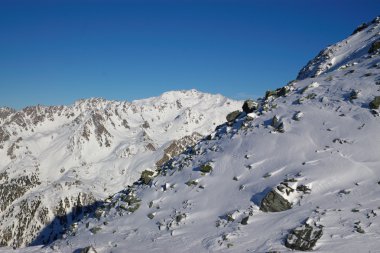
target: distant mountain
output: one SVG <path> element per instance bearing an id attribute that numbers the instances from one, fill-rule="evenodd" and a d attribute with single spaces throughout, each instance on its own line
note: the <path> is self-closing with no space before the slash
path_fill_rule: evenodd
<path id="1" fill-rule="evenodd" d="M 224 121 L 226 113 L 238 109 L 243 102 L 230 100 L 220 95 L 213 95 L 199 92 L 195 90 L 167 92 L 158 97 L 130 102 L 110 101 L 99 98 L 80 100 L 69 106 L 31 106 L 18 111 L 8 108 L 0 108 L 0 197 L 0 245 L 18 247 L 27 245 L 34 240 L 41 230 L 56 217 L 60 217 L 51 228 L 51 232 L 46 234 L 38 243 L 47 242 L 62 236 L 58 233 L 74 220 L 82 216 L 84 212 L 82 208 L 121 190 L 138 179 L 142 170 L 148 169 L 155 170 L 156 166 L 161 164 L 183 151 L 185 147 L 193 144 Z M 64 217 L 70 213 L 70 217 Z"/>
<path id="2" fill-rule="evenodd" d="M 95 203 L 76 205 L 86 209 L 83 219 L 69 224 L 61 238 L 45 246 L 35 246 L 11 251 L 32 253 L 39 252 L 111 252 L 116 253 L 135 252 L 286 252 L 314 250 L 318 252 L 375 252 L 379 250 L 380 224 L 380 18 L 362 25 L 347 39 L 325 50 L 303 68 L 295 80 L 280 88 L 266 93 L 262 99 L 245 101 L 240 111 L 233 111 L 232 107 L 242 104 L 230 102 L 231 112 L 217 118 L 227 120 L 193 145 L 179 141 L 171 149 L 169 144 L 164 148 L 169 155 L 163 160 L 151 159 L 150 166 L 135 166 L 148 161 L 137 152 L 133 168 L 149 168 L 142 171 L 140 176 L 115 175 L 117 168 L 103 166 L 103 176 L 114 177 L 98 187 L 98 165 L 88 168 L 88 160 L 79 170 L 75 168 L 67 172 L 75 183 L 76 173 L 84 184 L 94 186 L 96 194 L 104 187 L 115 191 L 114 183 L 128 179 L 129 184 L 135 179 L 134 183 L 101 200 Z M 82 127 L 75 142 L 81 145 L 65 145 L 68 151 L 80 149 L 81 158 L 90 157 L 93 151 L 84 152 L 85 148 L 114 146 L 117 142 L 109 136 L 116 136 L 109 126 L 98 135 L 93 118 L 89 116 L 92 123 L 89 127 L 91 145 L 87 147 Z M 25 159 L 21 167 L 44 171 L 51 178 L 56 175 Z M 24 149 L 13 136 L 13 142 L 8 142 L 7 151 L 14 142 L 16 155 Z M 205 121 L 212 122 L 209 117 L 221 114 L 222 110 L 215 106 L 206 117 Z M 49 135 L 38 135 L 42 140 L 38 150 L 43 150 L 43 143 L 48 143 Z M 52 233 L 48 225 L 37 238 L 43 238 Z M 39 195 L 54 199 L 54 189 Z M 15 112 L 5 108 L 4 113 L 9 120 Z M 187 147 L 182 153 L 172 152 L 176 146 Z M 151 121 L 144 117 L 139 124 L 152 126 Z M 69 214 L 61 216 L 57 214 L 56 219 L 71 219 Z M 72 192 L 83 184 L 75 187 L 58 192 Z M 13 222 L 18 216 L 13 216 L 2 220 Z M 177 127 L 187 126 L 180 116 L 180 123 Z M 143 133 L 138 141 L 145 144 Z M 50 160 L 60 162 L 51 154 Z M 11 135 L 7 129 L 2 136 Z M 148 141 L 156 146 L 158 141 Z M 15 168 L 13 173 L 23 173 Z M 128 125 L 132 125 L 132 120 L 128 118 Z M 29 176 L 31 184 L 36 180 Z M 36 143 L 33 137 L 29 143 Z M 97 164 L 104 164 L 104 158 Z M 120 165 L 129 164 L 123 160 Z M 56 150 L 54 145 L 48 150 Z M 24 172 L 19 178 L 28 174 Z M 86 189 L 80 192 L 90 192 Z"/>

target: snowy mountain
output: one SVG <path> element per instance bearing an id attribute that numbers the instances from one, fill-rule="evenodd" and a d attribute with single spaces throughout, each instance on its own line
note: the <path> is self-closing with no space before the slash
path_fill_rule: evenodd
<path id="1" fill-rule="evenodd" d="M 87 209 L 82 220 L 73 223 L 63 233 L 62 238 L 46 246 L 34 246 L 16 250 L 11 252 L 191 252 L 284 252 L 313 250 L 317 252 L 377 252 L 380 245 L 380 114 L 380 17 L 360 27 L 347 39 L 330 47 L 306 65 L 295 80 L 276 90 L 267 92 L 264 97 L 256 101 L 248 100 L 243 104 L 243 111 L 226 114 L 227 122 L 219 125 L 205 137 L 178 155 L 171 155 L 159 163 L 157 169 L 144 170 L 137 181 L 105 198 L 96 205 L 82 206 Z M 108 187 L 125 176 L 120 175 L 103 186 Z M 42 238 L 51 231 L 46 227 L 38 236 Z M 102 132 L 101 143 L 105 145 L 108 136 Z M 90 184 L 96 180 L 82 176 Z M 100 144 L 96 136 L 91 145 Z M 11 115 L 11 111 L 4 109 L 4 115 Z M 146 161 L 139 157 L 134 161 Z M 115 170 L 108 167 L 109 174 Z M 187 146 L 179 141 L 178 146 Z M 168 152 L 173 149 L 166 146 Z"/>
<path id="2" fill-rule="evenodd" d="M 154 170 L 157 165 L 161 164 L 183 151 L 186 146 L 193 144 L 225 120 L 226 113 L 240 108 L 242 103 L 228 99 L 220 95 L 205 94 L 195 90 L 167 92 L 158 97 L 130 102 L 109 101 L 97 98 L 81 100 L 70 106 L 38 106 L 28 107 L 18 111 L 8 108 L 0 108 L 0 195 L 2 200 L 0 204 L 0 245 L 17 247 L 24 246 L 32 242 L 37 243 L 48 242 L 59 237 L 58 231 L 83 215 L 82 207 L 90 205 L 124 188 L 138 179 L 141 172 L 146 169 Z M 41 230 L 53 221 L 54 217 L 61 217 L 53 222 L 52 231 L 43 240 L 34 241 Z M 71 212 L 70 218 L 65 216 Z"/>

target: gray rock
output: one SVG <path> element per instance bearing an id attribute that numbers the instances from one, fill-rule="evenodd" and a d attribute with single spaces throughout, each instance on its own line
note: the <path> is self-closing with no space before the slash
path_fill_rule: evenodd
<path id="1" fill-rule="evenodd" d="M 272 127 L 276 129 L 276 131 L 283 133 L 285 130 L 284 124 L 282 120 L 280 120 L 280 118 L 276 115 L 275 115 L 272 120 Z"/>
<path id="2" fill-rule="evenodd" d="M 232 122 L 236 120 L 240 114 L 241 112 L 239 110 L 235 110 L 237 111 L 234 111 L 228 114 L 226 117 L 227 122 Z"/>
<path id="3" fill-rule="evenodd" d="M 253 100 L 249 99 L 245 101 L 242 107 L 243 111 L 248 114 L 249 113 L 251 113 L 258 109 L 258 103 Z"/>
<path id="4" fill-rule="evenodd" d="M 313 222 L 308 223 L 310 224 L 307 223 L 298 227 L 294 229 L 289 233 L 285 242 L 285 246 L 291 249 L 297 250 L 304 251 L 312 250 L 316 243 L 321 237 L 323 233 L 322 228 L 324 227 L 320 225 L 317 225 Z"/>
<path id="5" fill-rule="evenodd" d="M 274 190 L 272 190 L 267 194 L 261 202 L 260 206 L 260 210 L 266 212 L 279 212 L 291 209 L 292 205 L 284 198 L 278 193 Z"/>

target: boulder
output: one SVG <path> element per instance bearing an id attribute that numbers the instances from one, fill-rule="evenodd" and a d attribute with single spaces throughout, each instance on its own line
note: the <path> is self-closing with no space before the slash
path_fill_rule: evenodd
<path id="1" fill-rule="evenodd" d="M 154 172 L 149 170 L 145 170 L 141 173 L 141 177 L 140 179 L 143 183 L 147 185 L 153 180 L 154 176 Z"/>
<path id="2" fill-rule="evenodd" d="M 358 98 L 358 97 L 360 93 L 360 91 L 358 90 L 352 90 L 350 93 L 349 98 L 351 101 Z"/>
<path id="3" fill-rule="evenodd" d="M 300 111 L 299 111 L 295 113 L 293 117 L 293 120 L 297 121 L 301 121 L 299 120 L 305 115 Z"/>
<path id="4" fill-rule="evenodd" d="M 272 127 L 276 129 L 279 132 L 283 133 L 285 130 L 284 128 L 284 124 L 277 115 L 275 115 L 272 120 Z"/>
<path id="5" fill-rule="evenodd" d="M 369 54 L 376 53 L 378 50 L 379 52 L 380 46 L 380 40 L 378 40 L 374 42 L 373 43 L 370 48 L 368 52 L 371 53 Z"/>
<path id="6" fill-rule="evenodd" d="M 209 173 L 213 170 L 213 166 L 212 168 L 211 164 L 208 163 L 206 164 L 201 165 L 200 170 L 202 173 Z"/>
<path id="7" fill-rule="evenodd" d="M 289 248 L 294 250 L 307 251 L 312 250 L 316 243 L 321 237 L 323 233 L 323 229 L 322 231 L 323 226 L 322 225 L 318 225 L 317 226 L 315 222 L 306 222 L 306 224 L 300 226 L 292 230 L 288 235 L 285 242 L 285 246 Z"/>
<path id="8" fill-rule="evenodd" d="M 226 117 L 227 122 L 233 122 L 237 119 L 241 112 L 239 110 L 235 110 L 237 111 L 234 111 L 228 114 Z"/>
<path id="9" fill-rule="evenodd" d="M 244 217 L 241 221 L 241 224 L 244 225 L 248 225 L 249 216 Z"/>
<path id="10" fill-rule="evenodd" d="M 253 112 L 258 109 L 258 103 L 253 100 L 250 99 L 245 101 L 242 107 L 243 111 L 248 114 Z"/>
<path id="11" fill-rule="evenodd" d="M 376 96 L 369 104 L 370 109 L 379 109 L 380 105 L 380 96 Z"/>
<path id="12" fill-rule="evenodd" d="M 292 205 L 292 204 L 277 192 L 275 190 L 271 190 L 264 198 L 261 202 L 260 206 L 260 210 L 266 212 L 279 212 L 291 209 Z"/>

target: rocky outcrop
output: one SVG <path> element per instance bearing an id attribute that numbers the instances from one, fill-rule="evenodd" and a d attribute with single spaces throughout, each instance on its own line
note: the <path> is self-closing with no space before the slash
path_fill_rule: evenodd
<path id="1" fill-rule="evenodd" d="M 171 159 L 171 158 L 176 156 L 186 150 L 186 148 L 190 147 L 197 143 L 203 136 L 200 134 L 196 132 L 195 131 L 192 135 L 186 136 L 178 140 L 173 141 L 167 148 L 165 148 L 163 157 L 161 159 L 156 162 L 156 166 L 161 166 Z"/>
<path id="2" fill-rule="evenodd" d="M 305 194 L 311 194 L 311 189 L 306 185 L 298 184 L 297 179 L 289 179 L 282 182 L 267 193 L 265 197 L 262 200 L 260 206 L 260 210 L 264 212 L 279 212 L 287 210 L 292 208 L 293 202 L 300 198 Z"/>
<path id="3" fill-rule="evenodd" d="M 305 224 L 298 227 L 292 230 L 288 235 L 285 242 L 285 246 L 291 249 L 303 251 L 308 251 L 313 249 L 317 242 L 321 237 L 323 234 L 323 227 L 322 225 L 318 225 L 313 221 L 309 219 L 308 219 Z"/>
<path id="4" fill-rule="evenodd" d="M 257 110 L 259 105 L 258 103 L 253 100 L 250 99 L 245 101 L 242 107 L 243 111 L 247 114 L 251 113 Z"/>

